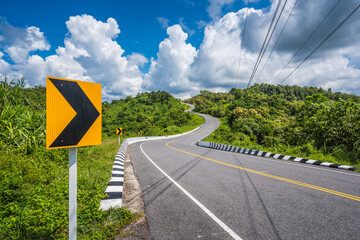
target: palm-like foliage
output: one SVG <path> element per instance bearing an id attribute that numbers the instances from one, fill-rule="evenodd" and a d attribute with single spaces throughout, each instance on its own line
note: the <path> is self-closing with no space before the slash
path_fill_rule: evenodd
<path id="1" fill-rule="evenodd" d="M 39 146 L 43 144 L 45 140 L 45 115 L 44 111 L 39 111 L 31 110 L 29 106 L 26 105 L 27 101 L 24 95 L 24 77 L 15 82 L 15 80 L 10 81 L 9 82 L 5 76 L 4 81 L 0 82 L 0 127 L 0 146 L 2 150 L 15 151 L 23 151 L 28 154 L 35 150 Z"/>

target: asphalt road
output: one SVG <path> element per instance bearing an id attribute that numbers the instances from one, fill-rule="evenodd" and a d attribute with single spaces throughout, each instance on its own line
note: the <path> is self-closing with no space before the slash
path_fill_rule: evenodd
<path id="1" fill-rule="evenodd" d="M 133 144 L 130 154 L 142 189 L 147 221 L 151 237 L 155 239 L 360 239 L 360 173 L 281 160 L 271 159 L 199 147 L 195 143 L 215 130 L 220 122 L 214 118 L 203 114 L 206 120 L 204 126 L 194 133 L 177 138 Z"/>

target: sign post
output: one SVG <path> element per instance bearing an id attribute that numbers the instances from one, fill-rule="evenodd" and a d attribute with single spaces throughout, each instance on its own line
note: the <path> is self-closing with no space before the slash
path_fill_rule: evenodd
<path id="1" fill-rule="evenodd" d="M 72 240 L 77 239 L 77 147 L 73 147 L 69 148 L 69 239 Z"/>
<path id="2" fill-rule="evenodd" d="M 63 148 L 69 148 L 69 240 L 75 240 L 77 237 L 77 147 L 101 144 L 101 85 L 96 83 L 91 83 L 52 77 L 47 77 L 46 82 L 46 149 Z"/>
<path id="3" fill-rule="evenodd" d="M 121 128 L 117 128 L 116 131 L 117 136 L 118 134 L 118 140 L 120 146 L 121 140 L 120 142 L 120 137 L 123 133 L 123 129 Z"/>

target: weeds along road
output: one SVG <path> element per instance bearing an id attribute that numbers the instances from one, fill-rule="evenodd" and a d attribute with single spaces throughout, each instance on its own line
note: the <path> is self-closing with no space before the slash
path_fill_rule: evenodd
<path id="1" fill-rule="evenodd" d="M 130 152 L 141 187 L 145 206 L 145 211 L 151 237 L 155 239 L 360 239 L 360 173 L 337 169 L 330 169 L 312 165 L 215 150 L 196 146 L 196 142 L 214 131 L 219 123 L 218 119 L 205 115 L 201 115 L 206 119 L 206 123 L 194 133 L 177 138 L 133 144 Z"/>

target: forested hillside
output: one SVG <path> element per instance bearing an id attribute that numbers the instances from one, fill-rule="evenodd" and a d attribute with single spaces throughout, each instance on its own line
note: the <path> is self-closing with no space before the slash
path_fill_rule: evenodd
<path id="1" fill-rule="evenodd" d="M 137 136 L 138 131 L 142 131 L 144 136 L 153 136 L 175 134 L 193 129 L 203 123 L 203 118 L 196 115 L 185 112 L 184 111 L 189 106 L 182 104 L 180 100 L 175 98 L 165 91 L 159 91 L 155 92 L 150 92 L 139 94 L 135 97 L 128 97 L 124 99 L 114 100 L 110 103 L 103 103 L 103 132 L 109 136 L 114 135 L 116 127 L 122 127 L 125 135 L 128 136 Z"/>
<path id="2" fill-rule="evenodd" d="M 196 104 L 195 111 L 212 115 L 221 118 L 221 124 L 218 130 L 206 139 L 248 148 L 317 159 L 352 165 L 360 166 L 360 97 L 339 92 L 333 93 L 331 89 L 327 91 L 320 88 L 292 86 L 276 86 L 265 84 L 257 84 L 247 89 L 233 89 L 227 93 L 215 93 L 204 91 L 187 101 Z"/>
<path id="3" fill-rule="evenodd" d="M 4 79 L 0 84 L 0 223 L 0 239 L 68 239 L 68 149 L 45 150 L 45 104 L 46 100 L 45 87 L 24 88 L 24 79 L 17 81 L 8 81 Z M 137 130 L 142 130 L 145 135 L 151 134 L 158 135 L 162 132 L 169 134 L 194 128 L 196 124 L 201 124 L 202 119 L 183 112 L 185 106 L 169 94 L 165 92 L 151 92 L 108 103 L 103 103 L 103 137 L 101 145 L 78 148 L 78 239 L 114 239 L 121 231 L 124 225 L 132 221 L 138 217 L 124 208 L 106 211 L 99 210 L 100 200 L 106 197 L 103 193 L 111 176 L 111 171 L 116 153 L 119 147 L 115 133 L 115 127 L 123 127 L 125 133 L 124 138 L 130 135 L 137 135 Z"/>

